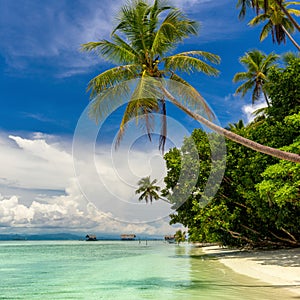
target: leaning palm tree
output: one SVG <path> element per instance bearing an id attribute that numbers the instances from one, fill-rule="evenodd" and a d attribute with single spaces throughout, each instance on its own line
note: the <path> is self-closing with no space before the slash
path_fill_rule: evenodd
<path id="1" fill-rule="evenodd" d="M 295 19 L 294 19 L 289 10 L 286 9 L 286 4 L 284 0 L 238 0 L 236 7 L 240 9 L 239 18 L 242 19 L 244 18 L 246 13 L 247 7 L 255 9 L 257 14 L 259 14 L 260 10 L 263 10 L 265 13 L 269 7 L 270 4 L 274 4 L 278 6 L 281 10 L 291 22 L 295 28 L 299 31 L 300 31 L 300 26 Z M 291 4 L 299 4 L 295 2 L 294 2 Z"/>
<path id="2" fill-rule="evenodd" d="M 157 181 L 155 178 L 152 182 L 150 179 L 150 176 L 148 176 L 141 179 L 140 179 L 138 183 L 139 187 L 135 192 L 136 194 L 140 194 L 139 198 L 139 202 L 140 201 L 146 200 L 145 201 L 147 204 L 149 200 L 151 204 L 154 201 L 152 200 L 157 200 L 161 198 L 157 192 L 160 190 L 160 187 L 156 185 Z"/>
<path id="3" fill-rule="evenodd" d="M 266 22 L 262 29 L 260 36 L 260 41 L 263 41 L 271 32 L 273 42 L 275 43 L 281 44 L 282 42 L 286 43 L 286 36 L 289 38 L 296 48 L 300 51 L 300 47 L 293 37 L 291 35 L 295 30 L 293 23 L 286 16 L 279 6 L 275 2 L 270 2 L 267 8 L 264 12 L 259 14 L 250 21 L 249 24 L 251 26 L 255 26 L 261 23 Z M 289 5 L 300 4 L 297 0 L 292 2 L 283 2 L 282 5 L 290 15 L 294 14 L 300 16 L 300 11 L 292 8 L 288 8 Z"/>
<path id="4" fill-rule="evenodd" d="M 258 50 L 253 50 L 248 52 L 244 56 L 240 58 L 240 63 L 246 68 L 246 72 L 240 72 L 236 74 L 233 79 L 233 82 L 244 81 L 236 90 L 235 94 L 240 94 L 244 97 L 246 93 L 252 90 L 252 104 L 260 98 L 262 93 L 268 106 L 270 105 L 268 99 L 264 86 L 267 81 L 268 72 L 280 56 L 273 53 L 267 55 L 262 52 Z"/>
<path id="5" fill-rule="evenodd" d="M 103 57 L 118 65 L 100 74 L 91 80 L 88 86 L 93 100 L 91 107 L 91 116 L 97 119 L 102 116 L 105 109 L 105 99 L 112 90 L 118 97 L 114 97 L 114 101 L 122 101 L 122 92 L 130 92 L 132 96 L 125 109 L 118 134 L 117 143 L 121 140 L 129 121 L 133 119 L 144 121 L 149 138 L 151 138 L 152 121 L 151 117 L 152 113 L 161 113 L 162 117 L 161 128 L 160 147 L 163 151 L 167 133 L 166 114 L 166 103 L 167 99 L 180 109 L 209 128 L 230 139 L 255 150 L 283 159 L 300 162 L 300 156 L 295 154 L 268 147 L 242 137 L 215 124 L 210 119 L 212 114 L 203 98 L 189 83 L 179 76 L 177 72 L 185 72 L 190 73 L 196 71 L 203 72 L 208 75 L 217 75 L 218 71 L 208 63 L 218 64 L 220 60 L 218 56 L 208 52 L 196 50 L 170 55 L 170 53 L 178 44 L 191 35 L 197 34 L 198 24 L 189 19 L 179 10 L 171 6 L 162 0 L 155 0 L 152 6 L 144 0 L 131 0 L 133 1 L 122 7 L 117 24 L 111 35 L 111 41 L 103 40 L 96 42 L 90 42 L 81 46 L 84 51 L 95 51 Z M 201 109 L 206 111 L 208 119 L 188 108 L 188 104 L 192 105 L 195 110 Z M 126 82 L 133 80 L 138 82 L 132 92 L 127 89 Z M 165 81 L 166 77 L 175 84 L 168 86 Z M 174 96 L 174 91 L 181 94 L 181 98 Z"/>

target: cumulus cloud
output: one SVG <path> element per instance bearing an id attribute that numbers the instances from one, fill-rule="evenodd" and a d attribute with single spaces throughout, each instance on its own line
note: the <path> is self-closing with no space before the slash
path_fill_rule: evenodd
<path id="1" fill-rule="evenodd" d="M 49 144 L 43 139 L 25 139 L 18 136 L 10 135 L 8 139 L 0 135 L 0 162 L 2 166 L 0 173 L 0 178 L 6 178 L 10 183 L 16 187 L 35 189 L 43 189 L 64 190 L 67 184 L 68 180 L 72 175 L 72 157 L 63 150 Z M 10 140 L 15 142 L 14 144 L 9 141 Z"/>
<path id="2" fill-rule="evenodd" d="M 257 115 L 253 113 L 255 112 L 259 109 L 267 107 L 267 104 L 265 100 L 263 99 L 261 99 L 254 104 L 248 104 L 243 106 L 242 109 L 244 117 L 246 121 L 246 124 L 251 123 L 257 116 Z"/>
<path id="3" fill-rule="evenodd" d="M 2 166 L 0 173 L 0 194 L 0 228 L 34 228 L 59 230 L 88 230 L 114 232 L 133 231 L 137 233 L 160 234 L 173 232 L 166 218 L 171 211 L 169 205 L 161 201 L 149 205 L 138 203 L 135 191 L 138 179 L 142 176 L 150 174 L 163 177 L 164 171 L 164 164 L 151 163 L 152 159 L 156 160 L 159 153 L 152 151 L 143 154 L 140 150 L 130 150 L 132 156 L 128 157 L 128 150 L 124 151 L 120 150 L 115 158 L 115 167 L 112 167 L 111 150 L 109 146 L 100 147 L 97 152 L 91 154 L 95 159 L 91 166 L 89 159 L 78 161 L 79 166 L 86 171 L 74 173 L 73 158 L 71 152 L 63 148 L 57 137 L 35 133 L 29 138 L 13 135 L 5 138 L 4 134 L 0 135 L 0 162 Z M 29 199 L 24 200 L 22 189 L 28 191 L 39 190 Z M 10 195 L 3 192 L 8 184 L 10 188 Z M 84 144 L 82 152 L 86 151 Z M 56 193 L 59 188 L 60 193 Z"/>

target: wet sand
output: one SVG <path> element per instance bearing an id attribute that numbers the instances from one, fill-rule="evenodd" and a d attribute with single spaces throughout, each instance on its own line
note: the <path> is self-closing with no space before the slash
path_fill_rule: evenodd
<path id="1" fill-rule="evenodd" d="M 210 255 L 217 258 L 221 263 L 230 268 L 235 272 L 244 275 L 257 279 L 280 288 L 288 289 L 291 292 L 295 294 L 296 298 L 300 298 L 300 248 L 266 251 L 244 251 L 221 248 L 217 246 L 202 247 L 202 250 L 206 255 Z"/>

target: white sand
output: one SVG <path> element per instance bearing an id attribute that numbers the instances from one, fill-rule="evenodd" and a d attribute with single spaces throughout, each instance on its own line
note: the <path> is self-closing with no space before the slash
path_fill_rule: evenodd
<path id="1" fill-rule="evenodd" d="M 202 249 L 205 253 L 218 258 L 218 260 L 226 266 L 230 268 L 235 272 L 241 274 L 258 279 L 266 283 L 287 289 L 295 294 L 300 295 L 300 248 L 284 250 L 262 251 L 247 251 L 230 250 L 218 247 L 218 246 L 202 247 Z"/>

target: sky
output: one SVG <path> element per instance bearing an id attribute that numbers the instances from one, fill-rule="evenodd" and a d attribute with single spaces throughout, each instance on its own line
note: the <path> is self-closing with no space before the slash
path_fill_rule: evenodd
<path id="1" fill-rule="evenodd" d="M 118 109 L 105 116 L 105 120 L 99 124 L 87 117 L 89 98 L 86 88 L 90 79 L 113 65 L 94 55 L 81 52 L 80 45 L 87 42 L 108 39 L 115 23 L 114 19 L 119 9 L 125 1 L 121 0 L 0 0 L 0 165 L 0 233 L 36 233 L 47 232 L 102 233 L 128 233 L 161 235 L 174 233 L 175 229 L 168 224 L 168 216 L 172 211 L 169 205 L 162 201 L 156 201 L 152 205 L 138 202 L 135 192 L 139 178 L 149 175 L 162 186 L 166 170 L 162 156 L 157 147 L 157 143 L 148 141 L 141 130 L 136 129 L 135 122 L 130 122 L 127 135 L 116 152 L 114 144 L 122 110 Z M 252 106 L 249 94 L 243 99 L 234 93 L 237 85 L 232 83 L 233 74 L 244 70 L 238 60 L 245 52 L 256 48 L 268 53 L 273 51 L 279 54 L 295 49 L 289 41 L 284 45 L 274 45 L 269 36 L 262 44 L 258 38 L 261 27 L 251 28 L 247 25 L 248 17 L 243 21 L 238 20 L 238 12 L 235 0 L 173 0 L 172 4 L 182 9 L 190 18 L 201 22 L 199 35 L 191 38 L 179 45 L 177 51 L 200 50 L 212 52 L 221 56 L 220 75 L 216 78 L 194 73 L 186 78 L 200 92 L 216 115 L 216 121 L 224 126 L 242 119 L 247 123 L 253 119 L 252 112 L 263 103 Z M 170 106 L 168 147 L 180 147 L 184 136 L 188 136 L 193 129 L 202 126 Z M 159 133 L 159 129 L 155 127 L 153 133 Z M 299 33 L 294 36 L 299 40 Z"/>

